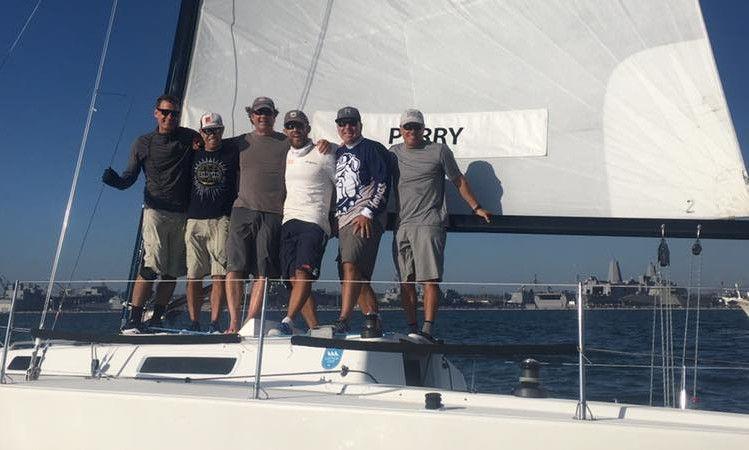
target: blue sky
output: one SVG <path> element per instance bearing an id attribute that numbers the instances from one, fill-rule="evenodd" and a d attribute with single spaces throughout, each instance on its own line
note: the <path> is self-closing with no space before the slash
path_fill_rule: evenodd
<path id="1" fill-rule="evenodd" d="M 0 274 L 9 279 L 44 279 L 48 277 L 77 155 L 111 4 L 101 0 L 45 0 L 12 54 L 0 71 L 0 127 L 4 151 L 0 181 Z M 123 169 L 132 139 L 153 127 L 152 100 L 163 91 L 179 4 L 178 0 L 130 0 L 120 2 L 101 89 L 105 94 L 99 97 L 58 278 L 68 279 L 101 185 L 98 177 L 114 155 L 114 168 Z M 538 236 L 490 234 L 461 234 L 448 237 L 446 280 L 523 282 L 536 276 L 544 282 L 574 283 L 577 275 L 606 275 L 609 259 L 618 258 L 625 277 L 636 277 L 654 256 L 658 243 L 656 239 L 630 238 Z M 701 2 L 725 92 L 745 159 L 749 150 L 749 63 L 746 57 L 749 39 L 745 18 L 749 16 L 749 2 L 738 0 L 711 0 Z M 127 192 L 104 189 L 75 279 L 126 278 L 142 197 L 142 180 Z M 703 241 L 703 284 L 738 283 L 749 285 L 745 262 L 749 241 Z M 4 56 L 37 0 L 16 0 L 5 3 L 0 20 L 0 55 Z M 674 279 L 685 284 L 688 280 L 690 240 L 670 240 Z M 390 233 L 384 237 L 375 278 L 391 280 L 394 273 L 389 251 Z M 323 268 L 323 278 L 333 278 L 335 244 L 328 249 Z M 124 135 L 115 153 L 117 138 L 124 125 Z M 132 100 L 132 111 L 125 122 L 126 111 Z"/>

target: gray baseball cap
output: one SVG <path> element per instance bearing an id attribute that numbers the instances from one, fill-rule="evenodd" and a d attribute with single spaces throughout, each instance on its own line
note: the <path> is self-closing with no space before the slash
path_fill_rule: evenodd
<path id="1" fill-rule="evenodd" d="M 265 108 L 269 109 L 277 113 L 273 100 L 268 97 L 261 96 L 254 99 L 252 106 L 246 107 L 245 110 L 249 113 Z"/>
<path id="2" fill-rule="evenodd" d="M 416 123 L 424 126 L 424 119 L 422 114 L 419 110 L 413 109 L 406 109 L 401 115 L 400 122 L 400 126 L 410 123 Z"/>
<path id="3" fill-rule="evenodd" d="M 299 110 L 291 110 L 286 113 L 284 117 L 284 122 L 283 120 L 284 125 L 291 122 L 294 123 L 300 123 L 306 126 L 309 126 L 309 121 L 306 115 L 303 111 Z"/>
<path id="4" fill-rule="evenodd" d="M 350 106 L 346 106 L 338 110 L 336 119 L 334 120 L 337 122 L 340 120 L 345 120 L 354 119 L 361 122 L 361 117 L 359 112 L 357 108 Z"/>

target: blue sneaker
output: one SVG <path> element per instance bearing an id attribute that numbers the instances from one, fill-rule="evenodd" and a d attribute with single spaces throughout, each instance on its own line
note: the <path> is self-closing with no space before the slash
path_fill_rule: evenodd
<path id="1" fill-rule="evenodd" d="M 287 323 L 281 322 L 277 327 L 268 331 L 267 336 L 271 337 L 280 336 L 289 336 L 293 335 L 293 330 L 291 326 Z"/>

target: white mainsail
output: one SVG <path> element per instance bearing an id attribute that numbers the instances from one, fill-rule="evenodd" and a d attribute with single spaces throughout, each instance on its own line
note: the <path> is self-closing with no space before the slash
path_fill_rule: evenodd
<path id="1" fill-rule="evenodd" d="M 697 0 L 575 0 L 530 2 L 517 0 L 367 2 L 362 0 L 307 2 L 205 0 L 202 5 L 186 92 L 183 125 L 196 127 L 199 115 L 208 109 L 225 115 L 229 133 L 239 134 L 250 129 L 244 109 L 256 95 L 272 96 L 281 111 L 302 107 L 313 120 L 314 136 L 337 140 L 330 116 L 343 105 L 354 105 L 362 111 L 365 135 L 390 144 L 399 112 L 412 106 L 425 112 L 432 135 L 450 144 L 484 206 L 506 215 L 713 219 L 749 216 L 749 196 L 746 172 Z M 449 212 L 459 214 L 471 212 L 453 195 L 448 200 Z"/>

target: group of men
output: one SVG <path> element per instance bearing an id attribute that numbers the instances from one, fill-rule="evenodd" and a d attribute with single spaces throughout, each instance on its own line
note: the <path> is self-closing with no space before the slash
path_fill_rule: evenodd
<path id="1" fill-rule="evenodd" d="M 132 186 L 142 169 L 146 178 L 142 232 L 144 253 L 132 298 L 130 319 L 122 331 L 138 332 L 148 326 L 156 328 L 173 292 L 176 278 L 187 274 L 188 311 L 194 331 L 200 331 L 199 314 L 203 296 L 202 278 L 212 276 L 210 332 L 219 331 L 220 308 L 225 294 L 230 323 L 225 332 L 237 332 L 240 327 L 240 308 L 246 277 L 253 276 L 248 319 L 259 316 L 266 280 L 282 278 L 290 289 L 287 314 L 271 335 L 293 335 L 295 317 L 300 314 L 311 329 L 319 325 L 310 286 L 318 276 L 327 241 L 334 236 L 339 237 L 338 266 L 341 282 L 342 307 L 332 332 L 347 334 L 355 303 L 367 317 L 367 325 L 379 324 L 377 301 L 370 285 L 380 242 L 386 224 L 388 195 L 394 195 L 397 218 L 392 252 L 401 282 L 402 302 L 410 332 L 420 340 L 433 341 L 434 325 L 440 293 L 446 236 L 445 178 L 449 179 L 474 212 L 488 222 L 492 215 L 480 206 L 446 145 L 426 141 L 423 113 L 409 108 L 401 115 L 400 129 L 404 142 L 387 149 L 381 144 L 363 137 L 360 112 L 352 106 L 340 108 L 335 119 L 341 145 L 322 140 L 314 144 L 310 139 L 310 122 L 303 111 L 292 110 L 283 115 L 283 134 L 274 130 L 278 112 L 272 99 L 258 96 L 246 109 L 254 131 L 231 138 L 223 138 L 224 127 L 220 114 L 206 113 L 201 117 L 199 132 L 178 126 L 180 101 L 168 95 L 157 98 L 154 114 L 158 129 L 135 140 L 126 170 L 120 175 L 111 168 L 104 170 L 103 182 L 120 190 Z M 417 324 L 415 283 L 424 285 L 424 320 L 421 329 Z M 144 304 L 159 276 L 152 319 L 145 325 L 142 320 Z"/>

